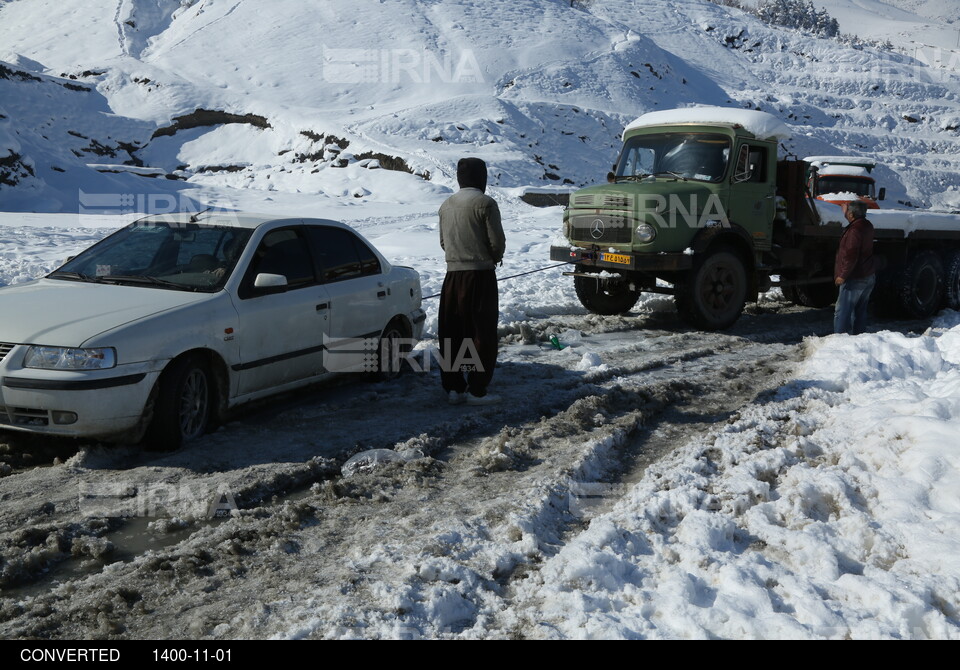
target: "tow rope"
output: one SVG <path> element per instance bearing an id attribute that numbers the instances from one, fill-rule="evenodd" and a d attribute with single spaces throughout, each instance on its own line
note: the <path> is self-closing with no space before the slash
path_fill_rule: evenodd
<path id="1" fill-rule="evenodd" d="M 497 283 L 504 281 L 523 276 L 559 267 L 569 266 L 569 263 L 559 263 L 553 265 L 547 266 L 529 271 L 516 274 L 504 277 L 497 277 Z M 442 293 L 439 293 L 424 297 L 421 300 L 427 300 L 439 297 Z"/>

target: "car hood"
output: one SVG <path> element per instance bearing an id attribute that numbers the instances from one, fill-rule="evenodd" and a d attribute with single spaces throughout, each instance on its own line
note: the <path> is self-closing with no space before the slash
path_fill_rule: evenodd
<path id="1" fill-rule="evenodd" d="M 59 280 L 42 279 L 37 281 L 0 289 L 0 341 L 4 343 L 78 347 L 94 336 L 117 327 L 164 311 L 210 299 L 212 294 L 152 288 L 110 285 Z"/>

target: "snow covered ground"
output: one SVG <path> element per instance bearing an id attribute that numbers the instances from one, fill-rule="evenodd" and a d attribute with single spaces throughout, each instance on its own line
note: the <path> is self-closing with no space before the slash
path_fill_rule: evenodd
<path id="1" fill-rule="evenodd" d="M 555 267 L 501 282 L 501 406 L 471 410 L 440 405 L 436 370 L 378 386 L 350 383 L 259 406 L 188 449 L 165 456 L 91 444 L 52 444 L 0 436 L 0 637 L 77 639 L 406 638 L 679 638 L 960 639 L 960 314 L 942 313 L 932 324 L 878 323 L 862 337 L 830 335 L 830 311 L 793 308 L 772 290 L 727 334 L 696 333 L 681 326 L 669 298 L 646 295 L 628 318 L 589 316 Z M 960 209 L 960 78 L 948 57 L 939 65 L 772 28 L 734 10 L 695 0 L 604 1 L 575 10 L 565 1 L 523 0 L 492 14 L 487 3 L 364 0 L 279 3 L 275 13 L 243 0 L 124 1 L 108 7 L 74 0 L 9 0 L 0 7 L 0 285 L 29 281 L 146 209 L 208 207 L 335 217 L 356 227 L 393 261 L 419 269 L 425 296 L 438 293 L 444 274 L 435 212 L 454 187 L 453 165 L 465 153 L 482 156 L 493 168 L 491 191 L 502 207 L 509 248 L 501 277 L 545 268 L 560 224 L 560 208 L 535 209 L 517 201 L 517 189 L 602 181 L 624 125 L 645 112 L 697 103 L 770 110 L 795 131 L 785 148 L 799 155 L 856 153 L 876 159 L 889 200 Z M 858 18 L 858 35 L 910 44 L 903 13 L 937 22 L 959 3 L 858 2 L 836 4 L 842 27 Z M 119 483 L 135 503 L 152 491 L 181 493 L 134 518 L 91 514 L 82 494 Z M 196 506 L 220 490 L 229 492 L 240 508 L 228 519 L 212 523 Z M 344 476 L 349 456 L 390 448 L 400 459 Z M 161 170 L 172 179 L 101 171 L 124 162 Z M 426 349 L 436 335 L 436 300 L 427 300 Z"/>
<path id="2" fill-rule="evenodd" d="M 350 386 L 307 399 L 274 420 L 232 424 L 178 456 L 142 459 L 121 450 L 89 446 L 51 467 L 24 468 L 15 440 L 3 449 L 14 468 L 0 482 L 3 499 L 0 636 L 221 638 L 853 638 L 960 639 L 960 465 L 955 438 L 960 426 L 960 315 L 945 312 L 921 335 L 884 329 L 858 337 L 827 335 L 830 315 L 814 310 L 802 344 L 774 290 L 732 335 L 690 334 L 677 324 L 670 300 L 647 296 L 627 323 L 591 322 L 556 268 L 501 283 L 503 340 L 499 391 L 530 415 L 518 420 L 506 407 L 468 416 L 435 406 L 439 387 L 435 372 L 406 381 L 401 396 Z M 233 492 L 242 503 L 233 520 L 211 528 L 195 508 L 147 515 L 152 539 L 126 557 L 125 526 L 98 525 L 77 507 L 78 489 L 120 479 L 149 490 L 149 481 Z M 17 214 L 0 216 L 0 279 L 14 283 L 45 273 L 61 258 L 113 229 L 116 219 Z M 337 209 L 392 258 L 420 268 L 426 296 L 438 290 L 443 272 L 433 209 L 390 215 L 373 207 Z M 559 211 L 503 202 L 510 249 L 501 276 L 543 267 Z M 684 402 L 700 426 L 658 418 L 645 402 L 679 403 L 657 378 L 698 380 Z M 409 459 L 370 474 L 340 477 L 345 457 L 366 449 L 392 448 Z M 60 531 L 58 551 L 23 543 L 45 505 L 59 510 L 45 524 L 80 523 L 81 530 Z M 158 564 L 203 554 L 210 575 L 163 580 Z M 142 603 L 113 624 L 83 614 L 117 596 L 117 590 Z M 346 439 L 318 439 L 315 432 L 335 415 Z M 246 576 L 228 582 L 224 557 L 239 557 Z M 435 335 L 436 300 L 428 301 L 427 346 Z M 803 360 L 752 371 L 770 356 Z M 282 212 L 297 209 L 297 196 L 275 196 Z M 520 323 L 538 332 L 536 345 L 522 344 Z M 54 616 L 38 629 L 32 613 L 53 607 Z M 709 388 L 731 398 L 722 414 Z M 544 342 L 552 334 L 569 346 L 558 352 Z M 249 455 L 266 447 L 275 455 L 265 463 Z M 362 409 L 373 397 L 379 421 Z M 341 517 L 355 529 L 327 527 Z M 358 400 L 359 419 L 343 413 Z M 427 408 L 409 417 L 408 406 Z"/>

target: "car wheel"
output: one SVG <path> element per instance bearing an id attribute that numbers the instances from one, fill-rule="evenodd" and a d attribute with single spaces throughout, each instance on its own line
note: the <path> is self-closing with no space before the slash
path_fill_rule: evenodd
<path id="1" fill-rule="evenodd" d="M 157 395 L 154 402 L 153 415 L 147 433 L 147 445 L 152 449 L 165 451 L 174 450 L 206 433 L 211 424 L 213 389 L 213 379 L 207 364 L 199 356 L 190 356 L 174 360 L 161 376 Z"/>
<path id="2" fill-rule="evenodd" d="M 392 321 L 384 330 L 381 335 L 377 351 L 376 376 L 378 380 L 388 380 L 393 379 L 400 375 L 404 367 L 404 362 L 411 349 L 407 333 L 400 323 Z"/>

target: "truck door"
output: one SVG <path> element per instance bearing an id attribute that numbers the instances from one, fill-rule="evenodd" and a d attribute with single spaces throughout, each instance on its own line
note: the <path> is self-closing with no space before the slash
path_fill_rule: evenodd
<path id="1" fill-rule="evenodd" d="M 768 143 L 752 141 L 744 141 L 738 149 L 727 213 L 728 219 L 747 230 L 753 239 L 757 250 L 770 250 L 772 245 L 772 229 L 775 212 L 775 146 Z"/>

